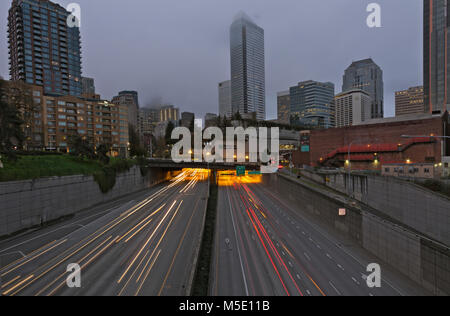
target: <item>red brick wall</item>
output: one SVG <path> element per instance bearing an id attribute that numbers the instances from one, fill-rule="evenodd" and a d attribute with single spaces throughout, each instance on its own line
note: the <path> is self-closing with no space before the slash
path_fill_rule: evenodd
<path id="1" fill-rule="evenodd" d="M 403 135 L 444 135 L 444 124 L 448 133 L 448 116 L 447 114 L 442 118 L 439 117 L 422 120 L 387 123 L 321 130 L 316 130 L 311 132 L 311 165 L 318 165 L 320 158 L 325 156 L 338 148 L 348 146 L 352 141 L 354 145 L 368 144 L 403 144 L 411 140 L 400 137 Z M 436 162 L 441 162 L 441 140 L 435 143 L 414 145 L 401 153 L 393 153 L 380 155 L 380 161 L 405 161 L 409 159 L 414 162 L 425 162 L 425 157 L 434 157 Z"/>
<path id="2" fill-rule="evenodd" d="M 309 152 L 306 153 L 299 150 L 293 153 L 293 162 L 296 167 L 303 167 L 303 165 L 310 165 L 311 161 L 311 153 Z"/>

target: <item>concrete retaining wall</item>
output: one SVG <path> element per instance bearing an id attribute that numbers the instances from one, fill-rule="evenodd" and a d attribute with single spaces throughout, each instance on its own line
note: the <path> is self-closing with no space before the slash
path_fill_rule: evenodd
<path id="1" fill-rule="evenodd" d="M 295 180 L 286 178 L 282 176 L 267 176 L 264 181 L 282 198 L 302 206 L 298 208 L 299 212 L 305 211 L 306 215 L 311 216 L 343 235 L 350 238 L 377 257 L 433 293 L 437 295 L 450 295 L 450 249 L 440 245 L 390 222 L 380 218 L 368 211 L 355 208 L 333 198 L 327 194 L 299 183 Z M 348 210 L 347 216 L 341 218 L 338 214 L 338 209 L 344 207 Z"/>
<path id="2" fill-rule="evenodd" d="M 326 185 L 331 188 L 346 194 L 350 191 L 357 200 L 374 208 L 392 218 L 430 237 L 447 245 L 450 245 L 450 199 L 446 197 L 427 190 L 416 184 L 390 177 L 386 177 L 371 175 L 353 175 L 349 178 L 348 174 L 317 174 L 305 171 L 301 171 L 303 175 L 315 181 Z"/>
<path id="3" fill-rule="evenodd" d="M 162 170 L 152 169 L 144 178 L 141 174 L 139 167 L 133 167 L 129 172 L 118 174 L 114 188 L 106 194 L 102 193 L 92 176 L 76 176 L 56 177 L 33 180 L 9 182 L 0 182 L 0 236 L 7 235 L 45 223 L 75 213 L 93 206 L 102 203 L 148 188 L 169 178 L 171 173 Z"/>

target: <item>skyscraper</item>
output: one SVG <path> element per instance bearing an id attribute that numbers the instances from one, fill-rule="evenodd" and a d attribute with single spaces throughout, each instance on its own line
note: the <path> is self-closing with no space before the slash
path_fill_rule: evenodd
<path id="1" fill-rule="evenodd" d="M 219 97 L 219 115 L 222 117 L 226 117 L 231 118 L 233 114 L 231 96 L 232 98 L 231 91 L 231 81 L 230 80 L 219 83 L 218 87 Z"/>
<path id="2" fill-rule="evenodd" d="M 424 113 L 424 90 L 422 86 L 412 87 L 407 90 L 395 92 L 395 96 L 396 116 L 406 115 L 411 114 L 419 114 Z"/>
<path id="3" fill-rule="evenodd" d="M 359 89 L 355 89 L 350 91 L 339 94 L 335 98 L 336 126 L 337 127 L 342 127 L 349 126 L 358 125 L 366 121 L 371 119 L 372 100 L 368 93 Z"/>
<path id="4" fill-rule="evenodd" d="M 360 89 L 366 92 L 371 96 L 372 100 L 371 118 L 384 118 L 384 92 L 383 73 L 380 67 L 371 59 L 366 59 L 354 62 L 346 69 L 343 79 L 343 83 L 342 92 L 347 92 L 354 89 Z"/>
<path id="5" fill-rule="evenodd" d="M 242 115 L 256 113 L 257 120 L 265 120 L 266 116 L 265 101 L 265 64 L 264 41 L 264 30 L 253 22 L 245 13 L 241 12 L 236 17 L 230 28 L 231 75 L 232 108 L 234 113 L 238 112 Z"/>
<path id="6" fill-rule="evenodd" d="M 47 0 L 13 0 L 9 11 L 8 26 L 10 73 L 11 80 L 24 82 L 44 87 L 44 93 L 79 96 L 82 94 L 81 70 L 81 55 L 80 32 L 78 27 L 68 27 L 67 20 L 70 13 L 63 7 Z"/>
<path id="7" fill-rule="evenodd" d="M 290 88 L 290 113 L 293 124 L 297 124 L 313 126 L 321 128 L 329 128 L 335 126 L 335 118 L 334 105 L 335 87 L 333 83 L 328 82 L 324 83 L 315 81 L 304 81 L 306 82 L 301 82 L 296 86 Z"/>
<path id="8" fill-rule="evenodd" d="M 138 92 L 134 91 L 121 91 L 118 96 L 115 96 L 111 102 L 117 105 L 126 106 L 128 109 L 128 122 L 137 132 L 138 128 L 139 102 L 138 99 Z"/>
<path id="9" fill-rule="evenodd" d="M 424 112 L 440 112 L 450 110 L 448 103 L 448 94 L 450 86 L 449 74 L 450 74 L 448 53 L 450 42 L 449 38 L 450 18 L 450 0 L 424 0 L 424 28 L 423 32 L 424 38 L 423 42 L 424 44 L 424 81 Z"/>
<path id="10" fill-rule="evenodd" d="M 290 91 L 286 91 L 282 92 L 277 93 L 277 119 L 278 123 L 286 124 L 290 124 Z"/>
<path id="11" fill-rule="evenodd" d="M 195 114 L 190 112 L 183 112 L 181 115 L 181 126 L 188 128 L 193 128 L 193 126 L 195 118 Z"/>
<path id="12" fill-rule="evenodd" d="M 82 94 L 92 96 L 96 94 L 95 89 L 95 82 L 93 78 L 82 77 Z"/>
<path id="13" fill-rule="evenodd" d="M 161 107 L 159 111 L 160 112 L 159 116 L 160 118 L 160 122 L 167 122 L 169 121 L 178 122 L 180 118 L 180 112 L 178 108 L 176 108 L 172 105 L 165 105 Z"/>

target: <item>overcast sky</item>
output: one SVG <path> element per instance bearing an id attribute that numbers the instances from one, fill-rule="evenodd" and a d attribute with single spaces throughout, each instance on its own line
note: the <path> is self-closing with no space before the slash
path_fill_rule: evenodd
<path id="1" fill-rule="evenodd" d="M 95 78 L 97 91 L 106 99 L 110 99 L 121 90 L 138 90 L 141 106 L 158 101 L 175 104 L 183 111 L 191 111 L 203 116 L 207 112 L 218 113 L 218 98 L 217 83 L 230 78 L 229 28 L 236 13 L 243 10 L 259 25 L 265 30 L 266 76 L 266 102 L 268 119 L 276 119 L 276 93 L 305 80 L 330 81 L 336 84 L 336 93 L 341 92 L 343 71 L 355 60 L 371 57 L 384 71 L 386 117 L 394 115 L 394 91 L 422 84 L 422 0 L 197 0 L 77 0 L 82 9 L 82 49 L 83 75 Z M 0 0 L 0 75 L 8 79 L 7 14 L 11 0 Z M 382 28 L 369 29 L 366 24 L 366 6 L 372 2 L 380 3 L 382 10 Z M 57 0 L 63 6 L 75 1 Z"/>

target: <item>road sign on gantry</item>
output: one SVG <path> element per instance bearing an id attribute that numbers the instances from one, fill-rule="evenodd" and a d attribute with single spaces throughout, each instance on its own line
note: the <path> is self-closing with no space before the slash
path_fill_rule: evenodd
<path id="1" fill-rule="evenodd" d="M 237 166 L 236 169 L 236 175 L 239 176 L 245 176 L 246 170 L 245 166 Z"/>

